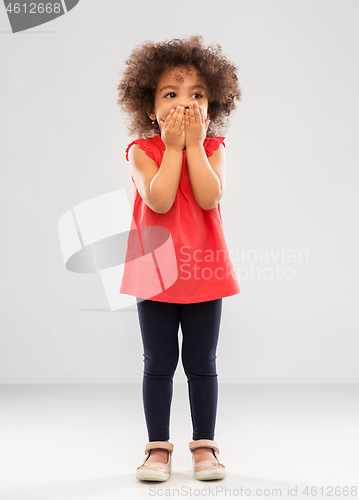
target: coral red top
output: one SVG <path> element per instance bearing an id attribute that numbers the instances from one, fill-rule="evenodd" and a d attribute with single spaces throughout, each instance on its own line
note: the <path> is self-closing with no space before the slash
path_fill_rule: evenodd
<path id="1" fill-rule="evenodd" d="M 196 202 L 191 185 L 186 157 L 186 150 L 183 150 L 183 162 L 179 186 L 173 205 L 167 213 L 159 214 L 148 207 L 141 197 L 132 176 L 135 192 L 131 230 L 128 238 L 125 264 L 119 293 L 131 295 L 144 299 L 174 303 L 193 303 L 212 300 L 241 293 L 224 236 L 221 213 L 219 204 L 210 210 L 204 210 Z M 165 145 L 159 135 L 146 139 L 138 139 L 130 143 L 126 150 L 126 160 L 131 146 L 136 143 L 160 167 L 165 149 Z M 205 138 L 203 145 L 207 156 L 211 156 L 221 143 L 225 146 L 223 137 Z"/>

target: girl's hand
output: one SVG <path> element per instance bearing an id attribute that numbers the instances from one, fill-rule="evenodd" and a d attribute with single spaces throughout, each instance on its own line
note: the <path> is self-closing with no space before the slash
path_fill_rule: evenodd
<path id="1" fill-rule="evenodd" d="M 161 131 L 161 138 L 165 145 L 167 150 L 169 148 L 177 149 L 183 151 L 185 144 L 185 129 L 184 120 L 185 122 L 184 107 L 179 106 L 175 109 L 171 110 L 167 116 L 165 121 L 161 120 L 159 123 Z"/>
<path id="2" fill-rule="evenodd" d="M 190 102 L 189 109 L 186 110 L 185 127 L 185 140 L 186 148 L 199 145 L 203 146 L 207 131 L 210 120 L 205 118 L 204 114 L 204 110 L 202 106 L 198 107 L 198 101 Z"/>

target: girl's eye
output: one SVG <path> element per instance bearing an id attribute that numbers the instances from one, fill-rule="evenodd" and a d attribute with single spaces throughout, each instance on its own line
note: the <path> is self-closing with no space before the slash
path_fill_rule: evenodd
<path id="1" fill-rule="evenodd" d="M 173 92 L 170 92 L 166 94 L 165 95 L 164 97 L 166 98 L 170 96 L 175 96 L 177 95 Z M 203 95 L 198 93 L 194 93 L 196 94 L 193 94 L 193 96 L 197 96 L 198 100 L 199 99 L 203 98 Z"/>

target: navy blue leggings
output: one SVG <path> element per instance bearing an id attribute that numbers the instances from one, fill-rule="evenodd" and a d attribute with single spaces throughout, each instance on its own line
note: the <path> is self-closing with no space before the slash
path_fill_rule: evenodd
<path id="1" fill-rule="evenodd" d="M 169 440 L 170 415 L 173 386 L 173 377 L 178 363 L 179 355 L 178 331 L 180 323 L 183 337 L 182 344 L 182 364 L 187 377 L 193 432 L 193 440 L 204 439 L 214 440 L 214 434 L 217 408 L 218 390 L 216 367 L 216 352 L 218 341 L 222 308 L 222 298 L 198 303 L 180 304 L 137 299 L 137 307 L 144 351 L 144 367 L 142 391 L 144 408 L 149 441 L 164 441 Z"/>

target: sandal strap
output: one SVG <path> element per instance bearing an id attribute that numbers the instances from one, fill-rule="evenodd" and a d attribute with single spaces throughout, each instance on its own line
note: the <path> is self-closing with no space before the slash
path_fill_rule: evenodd
<path id="1" fill-rule="evenodd" d="M 165 471 L 168 470 L 168 464 L 165 464 L 161 462 L 152 462 L 151 464 L 147 465 L 146 470 L 156 470 L 160 469 Z M 138 469 L 142 468 L 145 464 L 146 461 L 140 466 L 136 468 Z"/>
<path id="2" fill-rule="evenodd" d="M 158 441 L 154 441 L 148 443 L 145 448 L 145 454 L 147 454 L 151 449 L 155 449 L 155 448 L 159 449 L 163 449 L 169 451 L 167 452 L 172 453 L 173 451 L 173 444 L 169 442 Z"/>
<path id="3" fill-rule="evenodd" d="M 189 448 L 191 452 L 195 449 L 201 447 L 207 447 L 215 450 L 216 453 L 219 454 L 218 444 L 214 441 L 206 439 L 199 439 L 201 440 L 196 440 L 189 443 Z"/>

